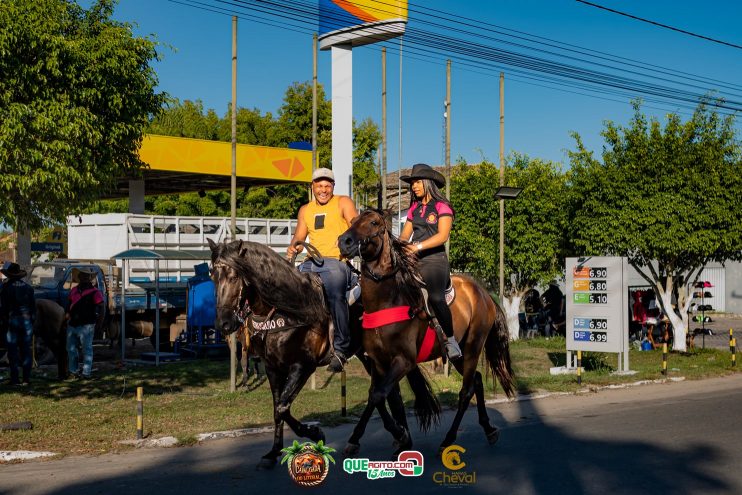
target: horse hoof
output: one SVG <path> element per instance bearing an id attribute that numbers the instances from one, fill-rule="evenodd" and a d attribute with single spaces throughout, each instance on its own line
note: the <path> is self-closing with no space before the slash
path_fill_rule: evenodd
<path id="1" fill-rule="evenodd" d="M 316 443 L 323 442 L 323 445 L 326 441 L 326 437 L 322 429 L 316 426 L 310 426 L 306 436 L 311 440 Z"/>
<path id="2" fill-rule="evenodd" d="M 395 449 L 400 452 L 408 449 L 412 446 L 412 442 L 411 437 L 408 430 L 404 429 L 403 433 L 399 439 L 395 439 L 392 444 Z"/>
<path id="3" fill-rule="evenodd" d="M 488 443 L 493 446 L 499 439 L 500 434 L 499 429 L 494 429 L 494 430 L 486 435 Z"/>
<path id="4" fill-rule="evenodd" d="M 271 470 L 276 466 L 277 460 L 275 459 L 267 458 L 263 457 L 257 465 L 256 470 L 260 471 Z"/>
<path id="5" fill-rule="evenodd" d="M 343 452 L 346 457 L 349 456 L 356 455 L 360 450 L 360 444 L 347 443 L 345 448 Z"/>

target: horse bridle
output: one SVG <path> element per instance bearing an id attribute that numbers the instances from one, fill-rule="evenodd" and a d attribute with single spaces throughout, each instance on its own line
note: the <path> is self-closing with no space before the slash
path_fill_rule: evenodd
<path id="1" fill-rule="evenodd" d="M 394 255 L 392 255 L 392 271 L 389 273 L 381 275 L 376 274 L 368 265 L 369 262 L 377 260 L 381 254 L 384 248 L 385 239 L 382 235 L 388 231 L 384 225 L 383 227 L 374 234 L 359 240 L 357 248 L 359 258 L 365 263 L 364 270 L 369 277 L 376 282 L 380 282 L 396 275 L 400 268 Z M 370 244 L 371 240 L 377 237 L 381 237 L 381 241 L 377 250 L 370 258 L 365 258 L 362 253 L 362 249 Z M 354 272 L 359 273 L 348 261 L 348 264 Z"/>
<path id="2" fill-rule="evenodd" d="M 236 308 L 231 306 L 223 306 L 217 305 L 217 309 L 224 309 L 231 310 L 234 316 L 243 326 L 249 316 L 249 315 L 253 313 L 249 300 L 246 294 L 243 299 L 243 293 L 246 286 L 244 280 L 241 280 L 240 292 L 237 299 L 238 303 Z M 212 270 L 216 270 L 220 268 L 226 267 L 234 269 L 234 268 L 223 262 L 217 262 L 212 265 Z"/>

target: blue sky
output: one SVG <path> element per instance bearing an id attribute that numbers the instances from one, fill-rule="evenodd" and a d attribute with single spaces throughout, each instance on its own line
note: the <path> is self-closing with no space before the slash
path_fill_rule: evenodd
<path id="1" fill-rule="evenodd" d="M 471 70 L 454 60 L 452 70 L 452 120 L 451 155 L 475 163 L 483 156 L 497 162 L 499 150 L 499 110 L 497 69 L 505 72 L 505 151 L 526 153 L 532 157 L 567 163 L 566 150 L 575 148 L 569 132 L 578 131 L 588 147 L 599 152 L 603 143 L 600 132 L 606 119 L 625 124 L 632 115 L 628 96 L 605 95 L 567 85 L 530 81 L 505 64 L 486 74 Z M 742 83 L 742 51 L 633 20 L 570 0 L 417 0 L 410 3 L 411 8 L 419 4 L 537 36 L 731 84 Z M 231 16 L 213 13 L 165 0 L 121 0 L 114 15 L 119 19 L 135 23 L 138 35 L 153 35 L 166 46 L 161 49 L 163 60 L 156 64 L 161 89 L 180 99 L 200 100 L 223 116 L 231 97 Z M 252 22 L 249 10 L 243 9 L 239 24 L 238 63 L 238 105 L 276 113 L 286 88 L 294 81 L 311 81 L 312 59 L 310 35 Z M 423 162 L 434 164 L 443 163 L 443 104 L 445 97 L 445 55 L 430 56 L 424 60 L 403 57 L 402 96 L 402 166 Z M 709 0 L 705 2 L 657 0 L 596 0 L 600 5 L 742 46 L 742 2 Z M 369 117 L 381 123 L 381 57 L 379 45 L 354 48 L 354 119 Z M 390 46 L 387 58 L 389 169 L 394 170 L 399 166 L 399 54 Z M 690 115 L 675 103 L 646 103 L 645 112 L 661 118 L 671 110 Z M 330 52 L 319 52 L 319 80 L 330 94 Z M 410 11 L 409 28 L 431 29 Z M 738 86 L 729 97 L 742 101 L 742 86 Z M 715 90 L 715 83 L 702 82 L 699 91 Z M 219 0 L 198 0 L 206 4 L 219 5 Z"/>

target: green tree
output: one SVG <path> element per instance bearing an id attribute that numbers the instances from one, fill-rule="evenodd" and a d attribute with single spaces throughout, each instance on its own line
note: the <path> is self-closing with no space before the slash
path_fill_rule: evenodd
<path id="1" fill-rule="evenodd" d="M 155 91 L 157 81 L 151 62 L 157 58 L 156 43 L 150 38 L 135 37 L 129 24 L 112 20 L 114 0 L 97 0 L 88 11 L 68 0 L 3 0 L 0 9 L 0 154 L 0 186 L 7 200 L 0 203 L 0 222 L 10 225 L 25 225 L 32 229 L 57 221 L 62 223 L 66 216 L 89 205 L 104 191 L 115 186 L 115 178 L 136 173 L 142 166 L 137 151 L 149 119 L 159 111 L 165 96 Z"/>
<path id="2" fill-rule="evenodd" d="M 219 136 L 219 128 L 220 120 L 216 113 L 210 108 L 205 114 L 201 99 L 194 102 L 187 100 L 181 103 L 177 98 L 169 101 L 161 113 L 154 118 L 148 127 L 147 133 L 171 136 L 210 140 L 217 140 Z"/>
<path id="3" fill-rule="evenodd" d="M 608 121 L 602 134 L 605 142 L 601 161 L 585 148 L 578 134 L 574 134 L 577 149 L 569 153 L 574 173 L 573 181 L 571 234 L 576 252 L 581 255 L 610 255 L 627 257 L 629 262 L 655 290 L 663 310 L 671 320 L 674 330 L 674 350 L 685 350 L 691 287 L 707 263 L 741 259 L 742 253 L 742 211 L 739 207 L 739 199 L 742 195 L 742 164 L 739 141 L 735 138 L 734 116 L 722 117 L 705 103 L 699 105 L 690 120 L 683 122 L 677 114 L 669 114 L 664 129 L 656 119 L 647 120 L 636 101 L 634 116 L 626 128 Z"/>
<path id="4" fill-rule="evenodd" d="M 562 274 L 567 216 L 567 176 L 557 164 L 516 154 L 509 157 L 505 173 L 505 185 L 524 189 L 517 199 L 505 202 L 504 287 L 504 299 L 502 303 L 507 315 L 511 339 L 517 339 L 519 334 L 518 313 L 521 301 L 526 292 L 537 285 L 543 285 Z M 480 165 L 468 166 L 462 162 L 453 171 L 451 183 L 451 197 L 456 210 L 456 217 L 451 238 L 450 250 L 452 266 L 456 269 L 470 273 L 494 288 L 499 287 L 499 200 L 493 195 L 499 186 L 499 168 L 484 160 Z"/>
<path id="5" fill-rule="evenodd" d="M 379 176 L 376 170 L 376 162 L 378 151 L 382 136 L 379 127 L 369 118 L 363 120 L 359 125 L 354 123 L 353 142 L 354 140 L 353 158 L 354 162 L 353 167 L 353 180 L 355 193 L 361 197 L 368 197 L 371 193 L 376 193 L 379 182 Z"/>

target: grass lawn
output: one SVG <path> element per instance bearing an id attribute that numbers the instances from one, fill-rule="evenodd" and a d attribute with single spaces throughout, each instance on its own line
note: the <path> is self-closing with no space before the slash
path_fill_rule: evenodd
<path id="1" fill-rule="evenodd" d="M 122 370 L 100 372 L 98 380 L 87 382 L 59 382 L 35 376 L 32 390 L 0 387 L 0 423 L 32 421 L 33 430 L 0 432 L 0 450 L 52 451 L 62 454 L 94 454 L 132 449 L 118 441 L 136 438 L 136 386 L 144 387 L 144 430 L 147 437 L 174 436 L 184 443 L 193 442 L 199 433 L 268 425 L 272 425 L 272 400 L 267 381 L 248 391 L 228 392 L 229 365 L 227 361 L 198 360 L 162 365 L 158 368 L 147 366 L 130 367 Z M 661 351 L 630 351 L 630 368 L 639 372 L 631 376 L 613 376 L 618 361 L 616 354 L 584 353 L 582 386 L 578 386 L 575 375 L 550 376 L 549 367 L 565 364 L 565 339 L 537 339 L 512 343 L 511 350 L 519 394 L 552 391 L 576 391 L 580 388 L 661 378 Z M 326 426 L 354 420 L 364 407 L 370 381 L 357 360 L 352 360 L 347 368 L 347 403 L 349 418 L 340 416 L 340 375 L 336 376 L 322 389 L 329 375 L 322 370 L 317 373 L 317 391 L 308 386 L 302 391 L 292 409 L 293 415 L 305 421 L 315 420 Z M 689 353 L 669 353 L 668 375 L 696 379 L 733 373 L 729 351 L 707 349 Z M 427 373 L 442 403 L 448 407 L 455 404 L 461 383 L 459 374 L 452 370 L 451 377 Z M 486 382 L 486 398 L 505 397 L 500 386 L 495 390 L 490 376 Z M 405 382 L 402 392 L 408 402 L 412 398 Z"/>

